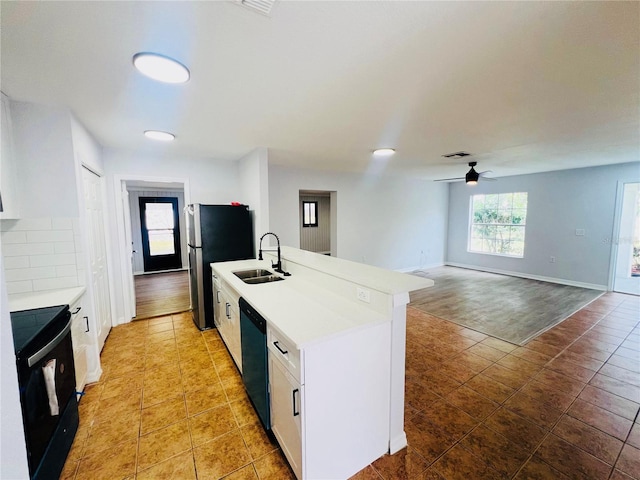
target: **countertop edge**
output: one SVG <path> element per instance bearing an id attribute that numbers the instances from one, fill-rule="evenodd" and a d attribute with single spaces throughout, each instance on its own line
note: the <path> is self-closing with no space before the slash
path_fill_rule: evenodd
<path id="1" fill-rule="evenodd" d="M 22 311 L 59 305 L 71 305 L 79 299 L 86 291 L 86 287 L 73 287 L 63 289 L 40 291 L 8 295 L 8 302 L 10 312 Z"/>

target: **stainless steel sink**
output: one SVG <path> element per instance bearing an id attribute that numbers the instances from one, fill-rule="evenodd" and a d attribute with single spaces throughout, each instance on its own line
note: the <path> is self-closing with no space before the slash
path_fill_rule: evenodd
<path id="1" fill-rule="evenodd" d="M 244 282 L 248 284 L 258 284 L 267 283 L 284 280 L 282 277 L 275 275 L 271 271 L 263 269 L 253 269 L 249 270 L 239 271 L 233 273 Z"/>
<path id="2" fill-rule="evenodd" d="M 259 284 L 272 282 L 284 280 L 285 279 L 276 275 L 267 275 L 269 276 L 265 276 L 249 278 L 243 279 L 244 282 L 248 284 Z"/>
<path id="3" fill-rule="evenodd" d="M 263 269 L 252 269 L 248 270 L 233 272 L 239 278 L 244 280 L 244 279 L 260 277 L 272 275 L 274 274 L 271 271 Z"/>

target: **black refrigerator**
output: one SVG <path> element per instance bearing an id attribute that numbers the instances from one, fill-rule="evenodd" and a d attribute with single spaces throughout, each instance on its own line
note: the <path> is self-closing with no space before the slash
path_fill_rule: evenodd
<path id="1" fill-rule="evenodd" d="M 198 328 L 202 330 L 214 327 L 213 312 L 212 275 L 210 263 L 215 262 L 249 259 L 255 258 L 253 238 L 253 228 L 251 214 L 247 205 L 214 205 L 190 204 L 186 210 L 189 256 L 190 291 L 194 322 Z"/>

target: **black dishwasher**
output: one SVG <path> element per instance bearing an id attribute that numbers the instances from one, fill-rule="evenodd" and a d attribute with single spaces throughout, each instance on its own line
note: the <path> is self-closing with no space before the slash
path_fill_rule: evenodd
<path id="1" fill-rule="evenodd" d="M 243 382 L 248 395 L 265 429 L 270 431 L 270 405 L 268 385 L 268 369 L 266 321 L 245 299 L 239 298 L 242 357 L 242 372 Z"/>

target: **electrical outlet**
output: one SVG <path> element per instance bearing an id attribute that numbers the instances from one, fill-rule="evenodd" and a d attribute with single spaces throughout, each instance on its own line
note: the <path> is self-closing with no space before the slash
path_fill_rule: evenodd
<path id="1" fill-rule="evenodd" d="M 583 229 L 576 229 L 575 231 L 575 235 L 578 236 L 585 236 L 585 230 Z"/>
<path id="2" fill-rule="evenodd" d="M 359 287 L 357 287 L 357 299 L 361 301 L 366 303 L 370 303 L 370 291 Z"/>
<path id="3" fill-rule="evenodd" d="M 556 263 L 556 257 L 554 256 L 550 256 L 550 263 Z"/>

